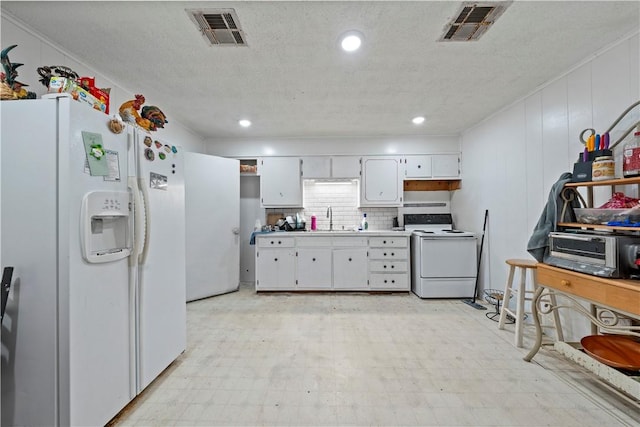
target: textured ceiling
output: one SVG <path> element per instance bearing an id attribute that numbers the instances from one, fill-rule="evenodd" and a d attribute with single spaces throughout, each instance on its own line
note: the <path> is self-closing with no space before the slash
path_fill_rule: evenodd
<path id="1" fill-rule="evenodd" d="M 1 1 L 2 13 L 8 13 L 114 80 L 148 97 L 146 102 L 156 104 L 203 137 L 277 137 L 421 135 L 456 134 L 534 90 L 539 85 L 563 73 L 603 47 L 638 29 L 640 25 L 640 1 L 529 2 L 516 0 L 477 43 L 436 43 L 463 3 L 456 1 L 371 2 L 367 1 L 331 2 L 298 1 L 294 2 L 15 2 Z M 246 35 L 247 47 L 209 46 L 184 10 L 213 7 L 234 8 Z M 352 55 L 338 49 L 338 35 L 355 28 L 364 34 L 363 48 Z M 237 120 L 248 117 L 254 124 L 250 129 L 239 128 Z M 418 114 L 427 117 L 424 125 L 414 126 L 409 120 Z"/>

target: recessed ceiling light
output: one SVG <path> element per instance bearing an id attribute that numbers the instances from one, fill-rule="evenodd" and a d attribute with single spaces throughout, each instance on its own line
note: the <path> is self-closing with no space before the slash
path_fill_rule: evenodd
<path id="1" fill-rule="evenodd" d="M 347 52 L 353 52 L 359 49 L 362 43 L 363 36 L 360 32 L 356 31 L 350 31 L 343 34 L 341 38 L 340 44 L 343 50 Z"/>
<path id="2" fill-rule="evenodd" d="M 250 121 L 246 119 L 239 120 L 239 125 L 246 128 L 247 127 L 251 126 L 251 121 Z"/>
<path id="3" fill-rule="evenodd" d="M 422 124 L 425 120 L 425 118 L 421 116 L 417 116 L 412 119 L 412 122 L 417 125 Z"/>

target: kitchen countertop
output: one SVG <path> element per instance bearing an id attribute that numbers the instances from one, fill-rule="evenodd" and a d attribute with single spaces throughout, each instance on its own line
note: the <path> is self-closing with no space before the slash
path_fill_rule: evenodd
<path id="1" fill-rule="evenodd" d="M 250 241 L 250 245 L 255 245 L 255 239 L 261 236 L 271 236 L 274 234 L 278 234 L 282 236 L 301 237 L 311 237 L 315 236 L 319 237 L 338 236 L 351 236 L 364 235 L 373 237 L 380 236 L 405 236 L 409 237 L 412 231 L 380 230 L 354 231 L 344 230 L 333 231 L 323 230 L 317 230 L 315 231 L 256 231 L 251 234 Z"/>
<path id="2" fill-rule="evenodd" d="M 355 231 L 343 230 L 334 231 L 321 230 L 314 231 L 293 231 L 289 232 L 285 231 L 277 231 L 269 233 L 265 233 L 266 236 L 275 233 L 280 233 L 283 235 L 290 235 L 298 237 L 303 236 L 353 236 L 357 235 L 378 236 L 387 236 L 392 235 L 407 236 L 411 236 L 411 231 L 380 230 Z"/>

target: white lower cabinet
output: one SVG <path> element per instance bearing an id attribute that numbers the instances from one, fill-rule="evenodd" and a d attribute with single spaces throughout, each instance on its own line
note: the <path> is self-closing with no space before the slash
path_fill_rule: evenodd
<path id="1" fill-rule="evenodd" d="M 333 249 L 333 288 L 339 290 L 360 290 L 368 288 L 367 265 L 367 247 L 362 248 Z"/>
<path id="2" fill-rule="evenodd" d="M 410 291 L 409 270 L 409 234 L 390 233 L 371 236 L 363 233 L 343 234 L 333 236 L 308 234 L 296 236 L 288 234 L 256 235 L 256 291 L 267 291 L 324 290 L 351 291 L 373 290 L 378 291 Z"/>
<path id="3" fill-rule="evenodd" d="M 410 286 L 409 279 L 406 274 L 384 274 L 372 273 L 370 276 L 370 286 L 372 290 L 408 290 Z"/>
<path id="4" fill-rule="evenodd" d="M 409 237 L 405 236 L 381 236 L 379 237 L 372 237 L 369 241 L 369 285 L 372 290 L 410 290 L 409 242 Z"/>
<path id="5" fill-rule="evenodd" d="M 295 288 L 296 272 L 295 239 L 291 237 L 279 235 L 270 235 L 262 238 L 256 239 L 257 250 L 256 251 L 256 290 L 285 290 Z"/>
<path id="6" fill-rule="evenodd" d="M 296 260 L 294 248 L 285 248 L 281 249 L 260 249 L 256 258 L 256 286 L 257 290 L 286 290 L 293 289 L 295 285 Z"/>
<path id="7" fill-rule="evenodd" d="M 329 248 L 301 248 L 297 250 L 297 278 L 296 283 L 298 289 L 321 290 L 327 290 L 331 289 L 332 283 L 331 277 L 332 269 L 332 250 Z"/>

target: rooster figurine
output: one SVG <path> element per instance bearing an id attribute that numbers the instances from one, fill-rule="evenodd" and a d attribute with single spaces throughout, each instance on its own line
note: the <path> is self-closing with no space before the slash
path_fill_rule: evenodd
<path id="1" fill-rule="evenodd" d="M 140 94 L 136 94 L 135 99 L 127 101 L 120 106 L 119 111 L 121 117 L 123 121 L 133 124 L 136 124 L 146 130 L 151 130 L 152 123 L 150 120 L 142 118 L 138 112 L 145 101 L 144 96 Z"/>
<path id="2" fill-rule="evenodd" d="M 121 105 L 119 109 L 120 116 L 122 117 L 123 121 L 138 125 L 139 126 L 148 131 L 155 131 L 159 128 L 163 128 L 165 123 L 168 123 L 164 114 L 158 107 L 152 106 L 141 107 L 145 100 L 144 96 L 140 94 L 136 94 L 134 99 L 126 102 Z M 142 108 L 141 114 L 137 112 Z"/>
<path id="3" fill-rule="evenodd" d="M 153 129 L 150 130 L 155 130 L 158 128 L 164 128 L 164 124 L 168 122 L 164 114 L 158 107 L 154 106 L 146 106 L 142 108 L 141 116 L 145 119 L 147 119 L 151 121 L 153 125 Z"/>

